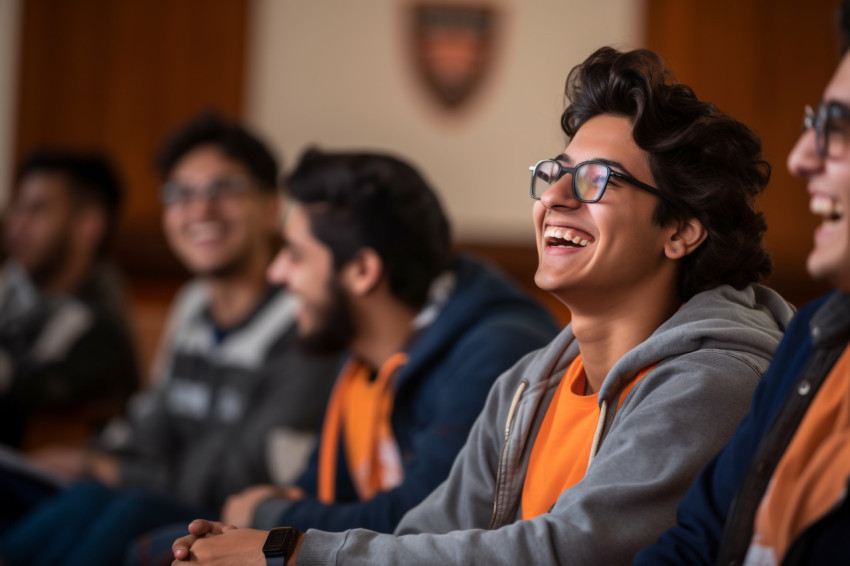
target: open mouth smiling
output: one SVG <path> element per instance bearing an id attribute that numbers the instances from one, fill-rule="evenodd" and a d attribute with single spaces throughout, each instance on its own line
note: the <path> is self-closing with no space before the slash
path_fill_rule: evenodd
<path id="1" fill-rule="evenodd" d="M 592 243 L 593 239 L 588 235 L 583 233 L 576 229 L 566 227 L 554 226 L 548 226 L 543 233 L 544 243 L 547 247 L 565 247 L 582 248 Z"/>
<path id="2" fill-rule="evenodd" d="M 841 220 L 844 214 L 844 207 L 842 203 L 829 196 L 823 195 L 814 195 L 810 201 L 810 212 L 821 217 L 827 222 L 833 222 Z"/>

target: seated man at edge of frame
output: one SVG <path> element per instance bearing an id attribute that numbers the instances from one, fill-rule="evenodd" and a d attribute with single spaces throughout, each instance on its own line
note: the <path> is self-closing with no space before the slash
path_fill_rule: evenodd
<path id="1" fill-rule="evenodd" d="M 749 413 L 727 445 L 699 475 L 677 511 L 677 526 L 664 533 L 656 544 L 639 552 L 635 563 L 643 565 L 676 564 L 743 564 L 747 566 L 846 565 L 850 559 L 850 505 L 847 488 L 850 477 L 850 285 L 850 230 L 847 225 L 850 201 L 850 2 L 844 1 L 839 12 L 844 46 L 842 60 L 825 90 L 818 110 L 806 109 L 803 132 L 788 158 L 788 167 L 792 174 L 807 181 L 811 211 L 821 218 L 807 262 L 808 273 L 815 279 L 829 282 L 835 290 L 805 305 L 793 319 L 770 367 L 754 395 Z"/>

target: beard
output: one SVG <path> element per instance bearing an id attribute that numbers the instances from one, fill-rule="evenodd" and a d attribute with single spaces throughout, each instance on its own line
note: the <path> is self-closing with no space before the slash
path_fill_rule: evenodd
<path id="1" fill-rule="evenodd" d="M 356 332 L 352 310 L 348 299 L 336 279 L 332 279 L 328 288 L 328 301 L 317 310 L 317 325 L 312 331 L 303 334 L 299 332 L 296 343 L 299 349 L 306 354 L 315 355 L 324 355 L 337 354 L 348 348 L 353 340 Z"/>
<path id="2" fill-rule="evenodd" d="M 29 266 L 23 266 L 27 269 L 31 281 L 38 288 L 43 288 L 48 286 L 56 279 L 62 275 L 70 262 L 71 253 L 70 235 L 64 234 L 58 238 L 45 250 L 43 257 L 37 262 Z"/>

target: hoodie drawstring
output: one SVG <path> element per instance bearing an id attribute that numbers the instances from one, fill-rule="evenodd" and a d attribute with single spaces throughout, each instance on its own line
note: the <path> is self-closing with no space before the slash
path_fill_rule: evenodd
<path id="1" fill-rule="evenodd" d="M 599 416 L 588 460 L 587 468 L 588 470 L 595 456 L 598 451 L 605 425 L 607 415 L 608 403 L 607 399 L 602 399 L 600 406 Z"/>

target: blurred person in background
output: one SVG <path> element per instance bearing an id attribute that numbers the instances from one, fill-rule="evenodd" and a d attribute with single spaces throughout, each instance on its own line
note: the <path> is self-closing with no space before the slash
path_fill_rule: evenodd
<path id="1" fill-rule="evenodd" d="M 138 374 L 133 342 L 127 323 L 122 285 L 106 254 L 115 231 L 123 190 L 112 164 L 99 154 L 54 150 L 34 152 L 21 163 L 17 176 L 17 193 L 5 215 L 4 242 L 8 259 L 0 272 L 0 443 L 19 448 L 25 440 L 28 426 L 39 413 L 92 407 L 91 402 L 105 402 L 117 405 L 114 411 L 120 412 L 123 403 L 137 387 Z"/>
<path id="2" fill-rule="evenodd" d="M 296 300 L 285 288 L 266 282 L 266 270 L 274 254 L 279 226 L 278 165 L 268 148 L 247 129 L 212 114 L 201 115 L 178 130 L 164 143 L 157 160 L 165 181 L 160 190 L 163 207 L 163 227 L 172 250 L 195 277 L 181 290 L 173 303 L 154 369 L 150 390 L 133 401 L 127 420 L 104 431 L 96 450 L 46 448 L 31 455 L 33 462 L 70 480 L 91 479 L 70 486 L 35 508 L 9 529 L 0 541 L 0 553 L 12 564 L 116 564 L 131 540 L 151 528 L 218 510 L 228 495 L 260 482 L 287 481 L 301 470 L 313 444 L 338 361 L 335 356 L 311 357 L 296 351 Z M 285 478 L 272 476 L 272 446 L 285 454 L 289 470 Z M 47 531 L 57 533 L 49 546 L 42 535 Z M 34 536 L 41 541 L 34 548 L 26 544 Z"/>
<path id="3" fill-rule="evenodd" d="M 557 325 L 547 311 L 491 267 L 471 257 L 452 253 L 449 224 L 433 190 L 411 165 L 393 156 L 373 153 L 327 153 L 314 150 L 307 152 L 284 186 L 289 204 L 284 230 L 285 245 L 269 269 L 270 278 L 288 286 L 301 302 L 298 315 L 300 338 L 307 347 L 320 351 L 348 350 L 347 362 L 337 377 L 318 444 L 310 466 L 292 487 L 257 486 L 227 500 L 222 518 L 229 523 L 266 528 L 279 524 L 336 531 L 359 527 L 391 533 L 402 516 L 445 479 L 496 377 L 527 353 L 545 345 L 557 332 Z M 150 551 L 143 540 L 135 550 L 135 557 L 153 557 L 152 564 L 171 563 L 171 542 L 186 530 L 186 523 L 156 534 Z"/>

